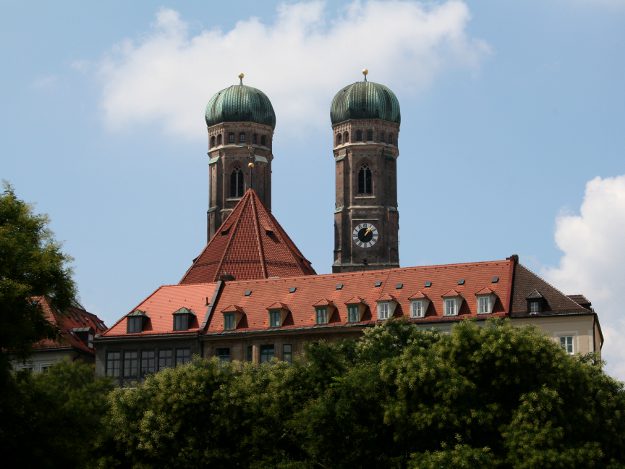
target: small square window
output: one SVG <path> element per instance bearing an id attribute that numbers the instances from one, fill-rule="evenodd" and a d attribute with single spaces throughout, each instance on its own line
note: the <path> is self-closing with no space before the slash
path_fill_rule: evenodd
<path id="1" fill-rule="evenodd" d="M 327 324 L 328 322 L 328 315 L 327 308 L 325 307 L 320 307 L 316 308 L 316 324 Z"/>
<path id="2" fill-rule="evenodd" d="M 478 296 L 478 314 L 488 314 L 492 312 L 491 296 L 489 295 L 485 295 L 483 296 Z"/>
<path id="3" fill-rule="evenodd" d="M 127 319 L 127 332 L 130 333 L 138 333 L 142 332 L 143 328 L 143 323 L 144 317 L 142 316 L 129 316 Z"/>
<path id="4" fill-rule="evenodd" d="M 359 306 L 357 305 L 348 305 L 348 322 L 358 322 L 360 321 L 360 317 Z"/>
<path id="5" fill-rule="evenodd" d="M 380 302 L 382 303 L 378 303 L 378 319 L 381 320 L 385 320 L 389 319 L 390 315 L 390 306 L 389 302 Z"/>
<path id="6" fill-rule="evenodd" d="M 422 300 L 411 301 L 411 317 L 414 318 L 423 318 L 425 315 L 424 305 Z"/>
<path id="7" fill-rule="evenodd" d="M 560 344 L 563 349 L 570 355 L 574 354 L 573 336 L 563 336 L 561 337 L 560 338 Z"/>
<path id="8" fill-rule="evenodd" d="M 280 327 L 281 325 L 281 311 L 279 310 L 270 310 L 269 314 L 270 318 L 270 327 Z"/>
<path id="9" fill-rule="evenodd" d="M 542 312 L 542 305 L 540 300 L 532 300 L 534 301 L 529 301 L 529 308 L 528 308 L 530 313 L 538 313 Z"/>
<path id="10" fill-rule="evenodd" d="M 235 313 L 224 313 L 224 330 L 234 330 L 236 326 L 235 319 Z"/>
<path id="11" fill-rule="evenodd" d="M 444 302 L 444 315 L 447 316 L 455 316 L 458 314 L 457 301 L 455 298 L 446 298 Z"/>

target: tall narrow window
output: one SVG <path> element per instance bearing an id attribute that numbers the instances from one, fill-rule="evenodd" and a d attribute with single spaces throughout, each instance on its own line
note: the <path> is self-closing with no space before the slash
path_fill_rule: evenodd
<path id="1" fill-rule="evenodd" d="M 561 337 L 560 338 L 560 344 L 563 349 L 570 355 L 574 354 L 573 336 L 563 336 Z"/>
<path id="2" fill-rule="evenodd" d="M 385 320 L 389 319 L 390 315 L 390 307 L 389 302 L 380 302 L 382 303 L 378 303 L 378 319 L 381 320 Z"/>
<path id="3" fill-rule="evenodd" d="M 215 146 L 215 141 L 216 143 L 215 136 L 212 136 L 210 139 L 210 146 L 211 148 Z"/>
<path id="4" fill-rule="evenodd" d="M 389 133 L 387 142 L 390 144 L 394 144 L 395 143 L 394 140 L 394 135 L 393 133 Z"/>
<path id="5" fill-rule="evenodd" d="M 222 145 L 222 134 L 218 134 L 217 139 L 217 146 Z"/>
<path id="6" fill-rule="evenodd" d="M 239 134 L 239 143 L 245 143 L 246 141 L 246 134 L 242 132 L 240 133 Z"/>
<path id="7" fill-rule="evenodd" d="M 264 135 L 262 135 L 260 141 L 262 146 L 266 146 L 266 136 Z"/>
<path id="8" fill-rule="evenodd" d="M 336 146 L 341 145 L 342 141 L 342 136 L 339 132 L 336 136 Z"/>
<path id="9" fill-rule="evenodd" d="M 358 194 L 372 194 L 372 176 L 371 171 L 368 166 L 365 164 L 361 166 L 358 175 Z"/>
<path id="10" fill-rule="evenodd" d="M 123 378 L 137 378 L 138 374 L 138 351 L 125 351 L 124 355 Z"/>
<path id="11" fill-rule="evenodd" d="M 328 323 L 328 319 L 327 308 L 325 307 L 320 307 L 316 308 L 316 324 L 324 324 Z"/>
<path id="12" fill-rule="evenodd" d="M 241 169 L 236 166 L 231 173 L 230 182 L 230 197 L 237 198 L 243 196 L 243 173 Z"/>
<path id="13" fill-rule="evenodd" d="M 349 143 L 349 134 L 348 132 L 344 132 L 343 136 L 343 140 L 345 144 Z"/>
<path id="14" fill-rule="evenodd" d="M 270 318 L 270 327 L 280 327 L 281 325 L 281 311 L 279 310 L 270 310 L 269 314 Z"/>
<path id="15" fill-rule="evenodd" d="M 232 132 L 231 131 L 228 135 L 228 143 L 235 143 L 235 134 Z"/>
<path id="16" fill-rule="evenodd" d="M 235 314 L 233 313 L 224 313 L 224 330 L 231 330 L 235 329 L 236 325 L 235 320 Z"/>
<path id="17" fill-rule="evenodd" d="M 255 132 L 252 137 L 252 142 L 253 144 L 257 144 L 258 142 L 258 136 Z"/>
<path id="18" fill-rule="evenodd" d="M 121 361 L 121 352 L 107 352 L 106 357 L 106 376 L 115 377 L 120 377 Z"/>
<path id="19" fill-rule="evenodd" d="M 361 142 L 363 138 L 363 134 L 362 130 L 357 130 L 356 133 L 356 141 Z"/>
<path id="20" fill-rule="evenodd" d="M 385 133 L 382 131 L 380 131 L 379 134 L 379 138 L 380 142 L 384 143 L 385 141 Z"/>
<path id="21" fill-rule="evenodd" d="M 292 363 L 292 345 L 290 344 L 283 344 L 283 359 L 285 362 Z"/>
<path id="22" fill-rule="evenodd" d="M 368 129 L 367 132 L 367 141 L 373 141 L 373 131 L 372 129 Z"/>
<path id="23" fill-rule="evenodd" d="M 360 320 L 359 307 L 358 305 L 348 305 L 348 322 L 359 322 Z"/>
<path id="24" fill-rule="evenodd" d="M 154 350 L 145 350 L 141 352 L 141 376 L 142 378 L 152 373 L 156 372 L 156 358 Z"/>
<path id="25" fill-rule="evenodd" d="M 411 317 L 414 318 L 421 318 L 425 316 L 424 305 L 422 300 L 416 300 L 411 302 Z"/>
<path id="26" fill-rule="evenodd" d="M 159 350 L 159 370 L 165 369 L 173 366 L 173 354 L 171 349 L 165 349 L 163 350 Z"/>

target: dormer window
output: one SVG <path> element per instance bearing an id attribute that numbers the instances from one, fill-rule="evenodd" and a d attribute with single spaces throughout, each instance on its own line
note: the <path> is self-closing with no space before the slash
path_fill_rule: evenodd
<path id="1" fill-rule="evenodd" d="M 279 310 L 271 310 L 269 311 L 270 323 L 270 327 L 280 327 L 281 325 L 281 311 Z"/>
<path id="2" fill-rule="evenodd" d="M 418 292 L 409 297 L 410 303 L 410 318 L 421 318 L 425 317 L 426 312 L 429 306 L 430 302 L 429 298 L 424 294 L 420 290 Z"/>
<path id="3" fill-rule="evenodd" d="M 345 303 L 347 305 L 348 315 L 348 322 L 353 323 L 362 321 L 366 306 L 363 299 L 359 297 L 353 297 Z"/>
<path id="4" fill-rule="evenodd" d="M 222 310 L 223 316 L 223 320 L 224 330 L 235 330 L 239 325 L 244 315 L 244 310 L 240 307 L 236 305 L 230 305 Z"/>
<path id="5" fill-rule="evenodd" d="M 526 298 L 528 306 L 528 312 L 531 314 L 537 314 L 543 312 L 544 302 L 544 298 L 542 294 L 538 290 L 534 289 Z"/>
<path id="6" fill-rule="evenodd" d="M 191 321 L 191 316 L 195 314 L 189 309 L 184 307 L 179 309 L 173 313 L 173 317 L 174 324 L 173 331 L 185 331 L 189 329 Z"/>
<path id="7" fill-rule="evenodd" d="M 388 320 L 393 316 L 397 303 L 394 297 L 387 293 L 377 300 L 377 308 L 378 320 Z"/>
<path id="8" fill-rule="evenodd" d="M 486 287 L 476 293 L 477 309 L 477 314 L 489 314 L 493 312 L 494 306 L 497 298 L 494 292 L 490 288 Z"/>
<path id="9" fill-rule="evenodd" d="M 328 322 L 328 308 L 324 306 L 320 307 L 316 307 L 316 324 L 327 324 Z"/>
<path id="10" fill-rule="evenodd" d="M 359 322 L 360 320 L 360 315 L 358 305 L 348 305 L 348 322 Z"/>
<path id="11" fill-rule="evenodd" d="M 146 313 L 140 310 L 136 310 L 127 316 L 127 333 L 139 333 L 143 331 L 145 321 L 147 317 Z"/>
<path id="12" fill-rule="evenodd" d="M 458 316 L 463 299 L 463 297 L 457 291 L 452 289 L 446 293 L 443 297 L 443 312 L 444 316 Z"/>

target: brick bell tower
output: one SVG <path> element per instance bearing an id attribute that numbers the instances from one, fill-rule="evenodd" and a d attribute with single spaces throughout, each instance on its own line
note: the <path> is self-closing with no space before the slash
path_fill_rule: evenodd
<path id="1" fill-rule="evenodd" d="M 260 90 L 243 84 L 244 73 L 239 74 L 240 83 L 229 87 L 215 94 L 206 105 L 205 119 L 208 130 L 209 184 L 209 206 L 207 214 L 207 240 L 211 239 L 220 226 L 243 196 L 248 188 L 252 187 L 266 208 L 271 211 L 271 182 L 272 142 L 276 121 L 276 116 L 269 98 Z"/>
<path id="2" fill-rule="evenodd" d="M 334 96 L 331 107 L 331 117 L 336 168 L 336 196 L 334 218 L 335 239 L 333 273 L 399 267 L 398 239 L 399 219 L 397 204 L 397 159 L 399 155 L 397 144 L 401 117 L 399 103 L 393 92 L 383 85 L 367 81 L 368 70 L 363 70 L 364 80 L 344 87 Z"/>

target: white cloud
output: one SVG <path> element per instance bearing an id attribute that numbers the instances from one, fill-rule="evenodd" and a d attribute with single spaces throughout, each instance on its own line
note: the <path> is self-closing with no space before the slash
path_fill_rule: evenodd
<path id="1" fill-rule="evenodd" d="M 295 128 L 313 125 L 327 125 L 330 99 L 344 85 L 361 79 L 360 70 L 368 66 L 371 81 L 383 82 L 399 93 L 415 93 L 427 86 L 444 69 L 452 67 L 475 69 L 489 50 L 485 42 L 470 38 L 465 31 L 470 17 L 467 5 L 459 1 L 425 5 L 410 1 L 355 1 L 340 11 L 330 11 L 323 1 L 282 4 L 278 9 L 273 23 L 266 24 L 255 18 L 240 20 L 231 30 L 208 29 L 192 35 L 186 23 L 177 12 L 169 9 L 160 10 L 149 33 L 134 40 L 128 39 L 119 44 L 97 65 L 103 87 L 102 106 L 106 122 L 114 128 L 125 128 L 135 123 L 156 122 L 169 132 L 193 138 L 201 135 L 203 107 L 213 93 L 237 82 L 238 72 L 245 71 L 247 84 L 260 88 L 270 97 L 276 111 L 279 129 L 287 133 Z"/>
<path id="2" fill-rule="evenodd" d="M 608 363 L 607 368 L 610 374 L 625 382 L 625 355 L 621 347 L 625 340 L 625 317 L 622 313 L 625 290 L 625 175 L 603 179 L 598 177 L 588 182 L 579 215 L 573 214 L 562 214 L 556 221 L 555 241 L 563 253 L 558 267 L 545 269 L 544 276 L 567 293 L 581 293 L 589 298 L 598 314 L 605 338 L 603 357 Z"/>

